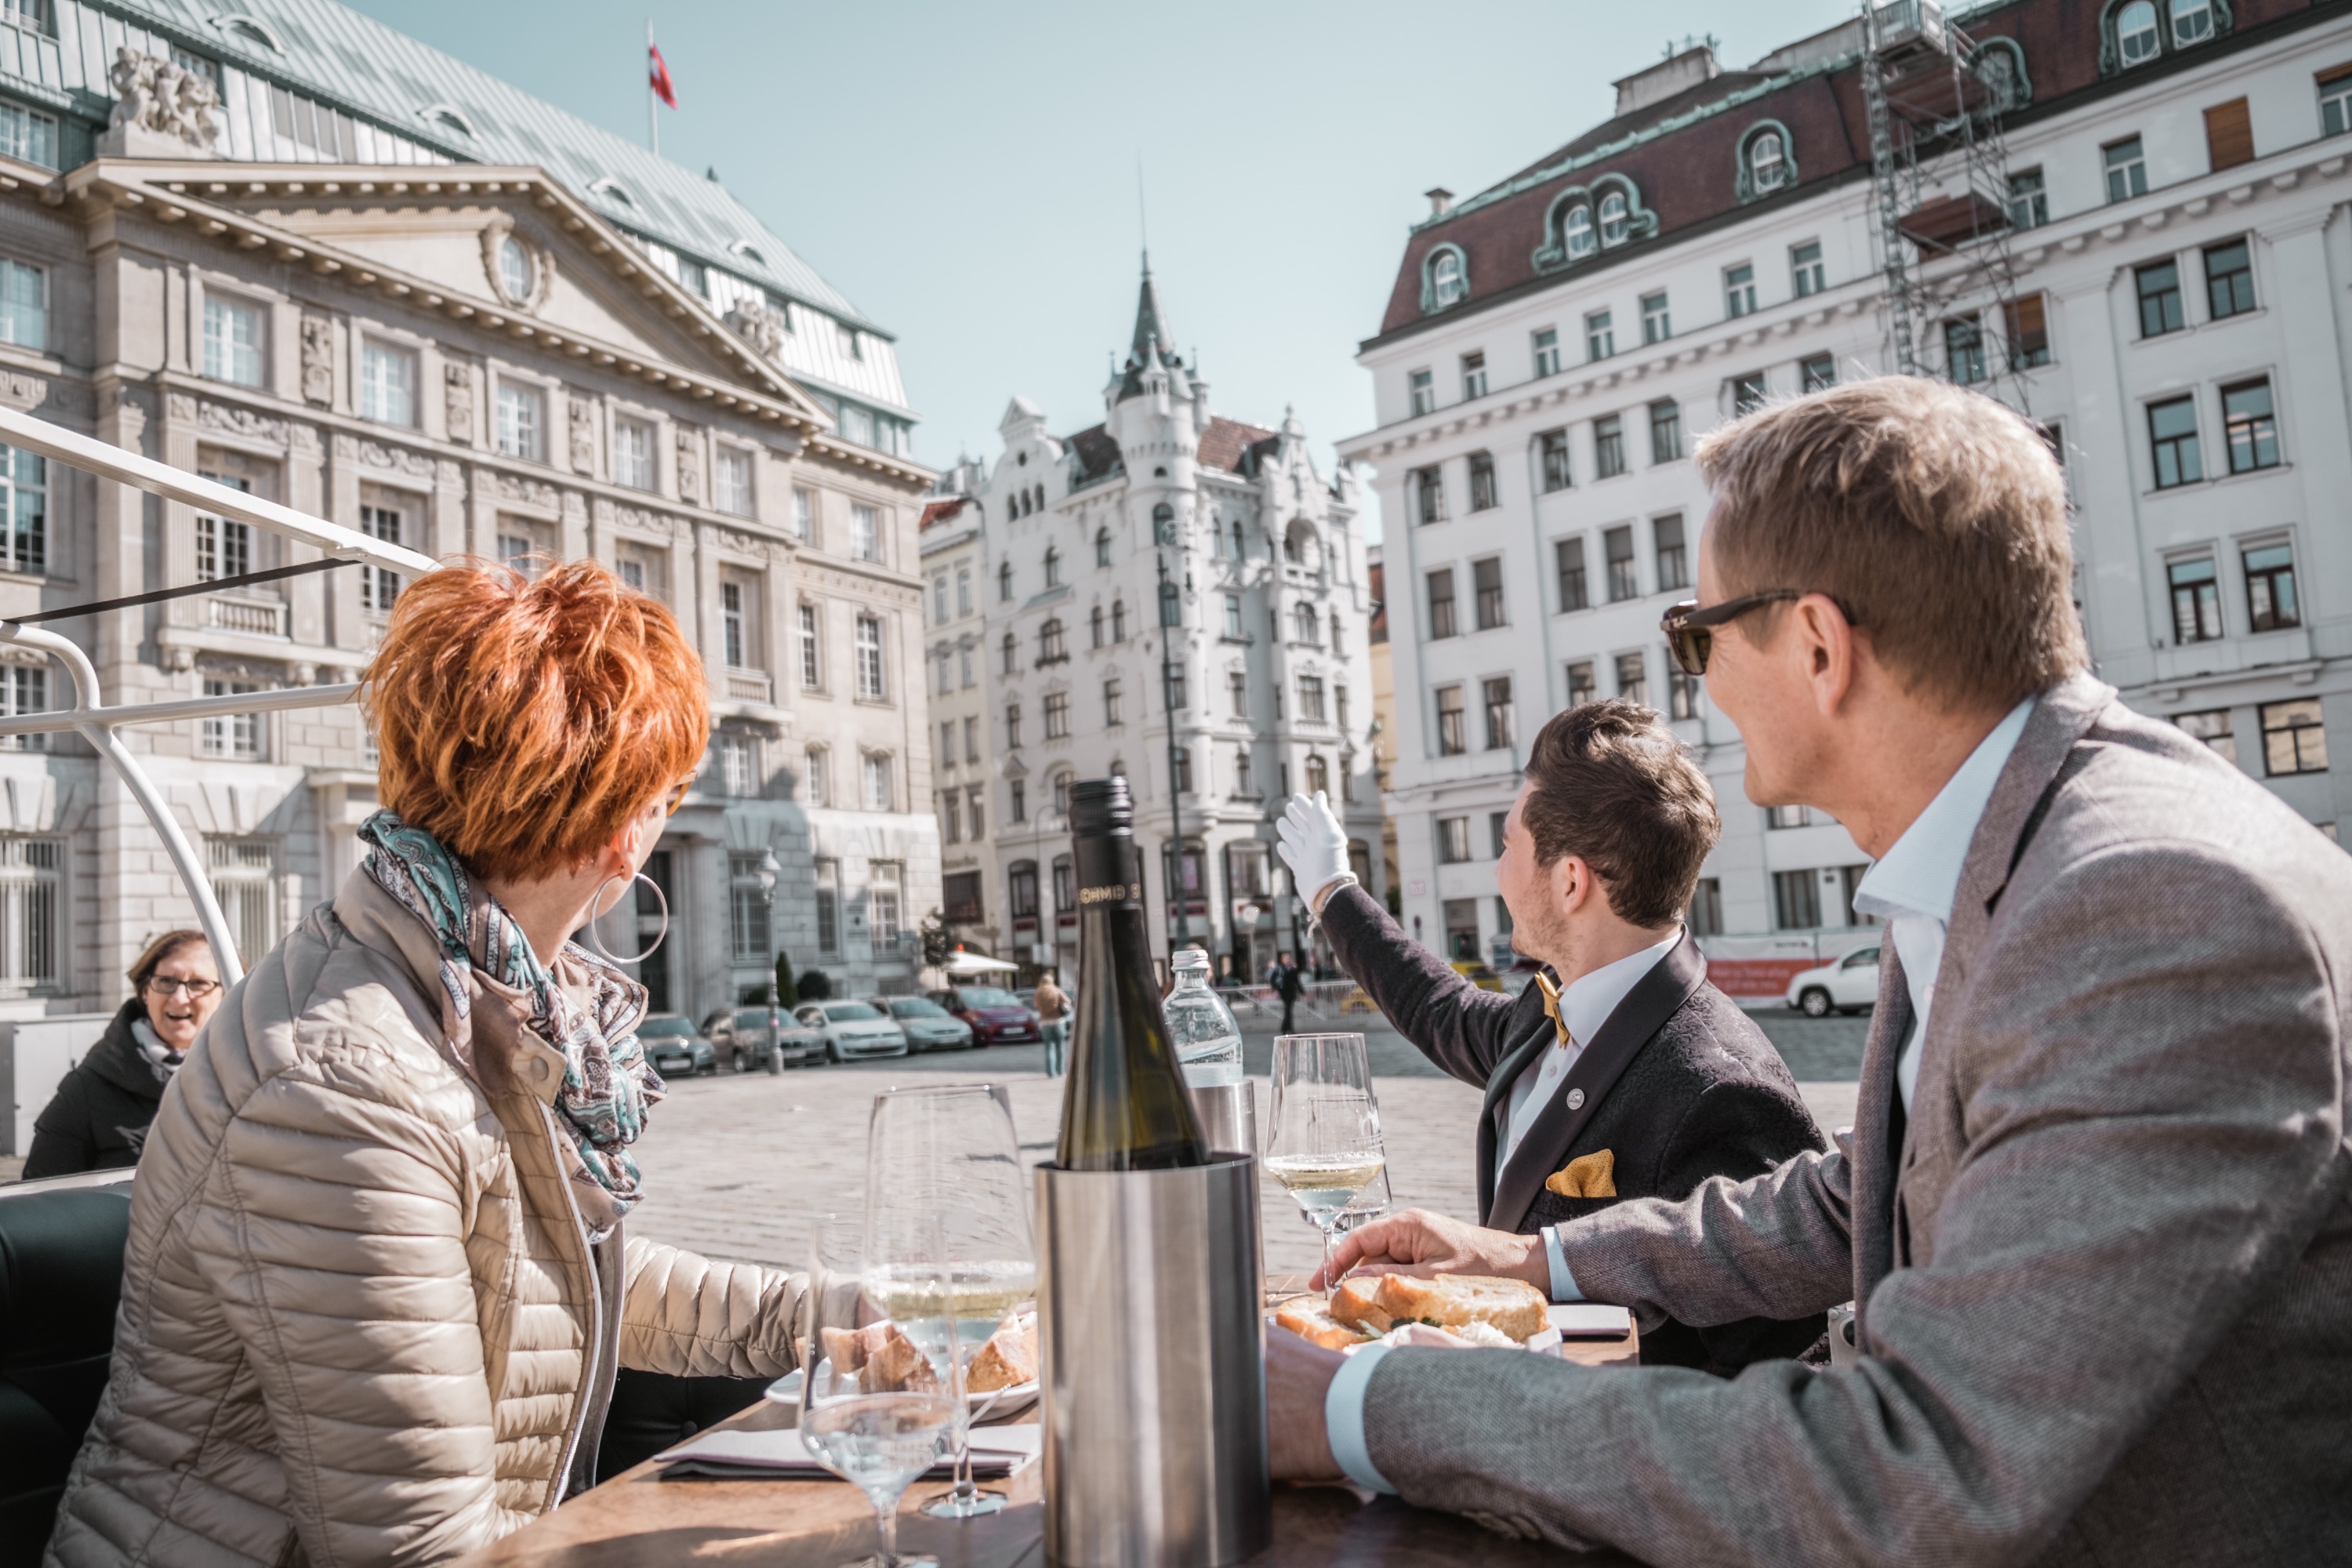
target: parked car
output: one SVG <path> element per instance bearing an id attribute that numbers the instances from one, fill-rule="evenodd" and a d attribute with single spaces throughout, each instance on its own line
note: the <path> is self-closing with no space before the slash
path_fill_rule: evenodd
<path id="1" fill-rule="evenodd" d="M 711 1041 L 697 1030 L 692 1021 L 680 1015 L 660 1014 L 648 1016 L 638 1026 L 637 1036 L 656 1071 L 665 1077 L 683 1077 L 716 1073 L 719 1060 Z"/>
<path id="2" fill-rule="evenodd" d="M 1878 995 L 1880 948 L 1875 946 L 1850 952 L 1833 963 L 1803 971 L 1792 978 L 1786 993 L 1787 1004 L 1812 1017 L 1826 1017 L 1832 1010 L 1843 1013 L 1856 1012 L 1874 1005 Z"/>
<path id="3" fill-rule="evenodd" d="M 788 1011 L 779 1011 L 779 1026 L 772 1044 L 769 1027 L 769 1010 L 763 1005 L 716 1010 L 704 1023 L 703 1030 L 720 1058 L 740 1074 L 760 1067 L 775 1073 L 784 1067 L 824 1057 L 824 1044 L 822 1035 L 802 1024 Z"/>
<path id="4" fill-rule="evenodd" d="M 1467 978 L 1479 989 L 1500 993 L 1506 989 L 1502 976 L 1487 963 L 1480 961 L 1453 961 L 1449 966 Z"/>
<path id="5" fill-rule="evenodd" d="M 803 1005 L 794 1014 L 796 1020 L 816 1033 L 823 1040 L 825 1058 L 834 1063 L 857 1057 L 908 1055 L 908 1042 L 905 1031 L 884 1012 L 867 1002 L 853 1000 L 830 1000 Z"/>
<path id="6" fill-rule="evenodd" d="M 870 1004 L 898 1023 L 905 1035 L 911 1052 L 970 1048 L 975 1042 L 973 1029 L 927 996 L 871 997 Z"/>
<path id="7" fill-rule="evenodd" d="M 928 993 L 929 998 L 971 1029 L 975 1045 L 983 1046 L 1040 1039 L 1038 1015 L 1012 992 L 999 986 L 962 984 Z"/>

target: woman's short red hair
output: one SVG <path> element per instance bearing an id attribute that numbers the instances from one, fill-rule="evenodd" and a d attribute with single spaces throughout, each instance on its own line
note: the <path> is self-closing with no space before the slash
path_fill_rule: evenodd
<path id="1" fill-rule="evenodd" d="M 407 823 L 431 834 L 478 876 L 532 880 L 582 866 L 638 812 L 695 773 L 708 742 L 709 721 L 703 665 L 669 612 L 592 560 L 562 563 L 534 581 L 506 565 L 450 564 L 404 587 L 366 675 L 361 699 L 378 738 L 381 800 Z"/>

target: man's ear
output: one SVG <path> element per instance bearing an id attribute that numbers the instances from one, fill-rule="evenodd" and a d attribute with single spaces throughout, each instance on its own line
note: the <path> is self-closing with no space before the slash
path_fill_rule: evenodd
<path id="1" fill-rule="evenodd" d="M 1579 910 L 1598 888 L 1591 869 L 1578 855 L 1565 854 L 1549 868 L 1550 895 L 1555 910 L 1563 914 L 1573 914 Z"/>
<path id="2" fill-rule="evenodd" d="M 1817 710 L 1823 718 L 1834 718 L 1853 687 L 1857 652 L 1855 631 L 1837 605 L 1824 595 L 1809 594 L 1796 603 L 1785 618 L 1790 624 L 1786 634 L 1794 638 L 1806 679 L 1812 691 Z"/>

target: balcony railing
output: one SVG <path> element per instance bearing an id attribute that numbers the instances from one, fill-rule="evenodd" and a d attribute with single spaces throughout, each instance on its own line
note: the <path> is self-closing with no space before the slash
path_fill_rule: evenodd
<path id="1" fill-rule="evenodd" d="M 772 701 L 772 678 L 767 671 L 749 668 L 730 668 L 725 670 L 725 688 L 727 696 L 731 699 L 766 703 Z"/>
<path id="2" fill-rule="evenodd" d="M 283 638 L 288 637 L 287 619 L 289 606 L 284 601 L 241 598 L 221 595 L 205 599 L 205 624 L 212 629 Z"/>

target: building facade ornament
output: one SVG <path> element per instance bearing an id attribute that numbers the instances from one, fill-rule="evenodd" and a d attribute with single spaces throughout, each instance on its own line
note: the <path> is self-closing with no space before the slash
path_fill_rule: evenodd
<path id="1" fill-rule="evenodd" d="M 743 341 L 763 358 L 776 360 L 781 357 L 789 328 L 786 317 L 759 301 L 745 300 L 729 310 L 724 319 Z"/>
<path id="2" fill-rule="evenodd" d="M 496 499 L 556 510 L 561 507 L 561 498 L 555 486 L 548 483 L 492 469 L 487 476 L 487 489 Z"/>
<path id="3" fill-rule="evenodd" d="M 289 447 L 295 445 L 294 426 L 287 420 L 233 405 L 226 405 L 204 399 L 195 405 L 196 423 L 204 428 L 250 439 L 257 439 Z"/>
<path id="4" fill-rule="evenodd" d="M 446 422 L 448 438 L 454 442 L 471 445 L 475 440 L 474 394 L 470 367 L 463 363 L 450 363 L 444 366 Z"/>
<path id="5" fill-rule="evenodd" d="M 676 431 L 676 447 L 677 484 L 680 500 L 689 505 L 700 505 L 702 489 L 701 459 L 701 444 L 698 432 L 681 425 Z"/>
<path id="6" fill-rule="evenodd" d="M 333 323 L 326 317 L 305 313 L 300 322 L 300 382 L 304 401 L 323 406 L 332 405 L 335 384 L 335 353 Z"/>
<path id="7" fill-rule="evenodd" d="M 439 466 L 430 455 L 386 446 L 382 443 L 339 433 L 332 439 L 332 453 L 339 461 L 352 462 L 364 468 L 392 471 L 406 477 L 428 480 L 436 478 Z"/>
<path id="8" fill-rule="evenodd" d="M 145 53 L 126 45 L 119 47 L 110 78 L 116 100 L 100 151 L 122 156 L 216 157 L 220 100 L 213 81 L 206 76 L 182 67 L 167 58 Z"/>
<path id="9" fill-rule="evenodd" d="M 595 463 L 595 410 L 593 405 L 583 399 L 574 397 L 568 399 L 569 446 L 571 467 L 576 474 L 593 475 Z"/>

